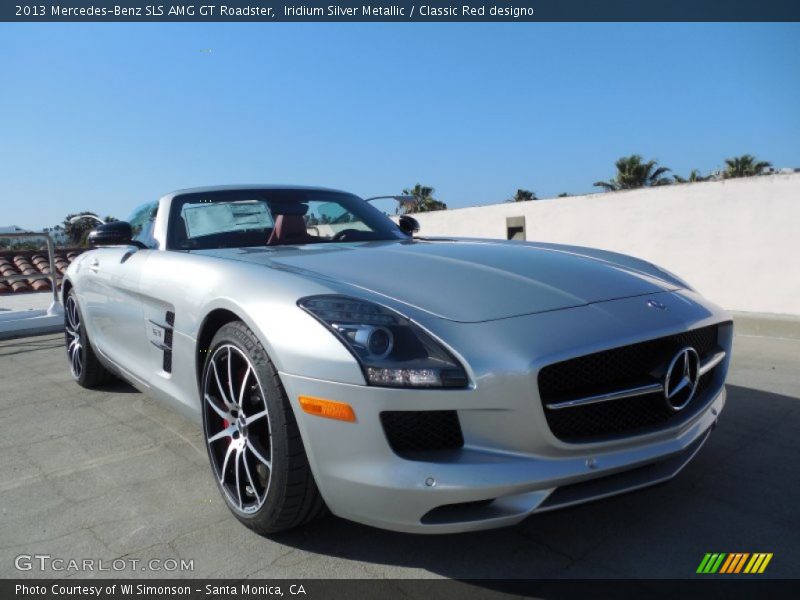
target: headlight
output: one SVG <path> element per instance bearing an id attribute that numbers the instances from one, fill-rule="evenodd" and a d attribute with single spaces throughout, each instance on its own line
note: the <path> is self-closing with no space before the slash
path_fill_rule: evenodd
<path id="1" fill-rule="evenodd" d="M 389 309 L 373 303 L 344 296 L 314 296 L 301 299 L 297 304 L 322 322 L 340 339 L 359 361 L 369 384 L 377 386 L 398 387 L 466 387 L 468 380 L 465 371 L 454 357 L 433 338 L 407 318 Z"/>

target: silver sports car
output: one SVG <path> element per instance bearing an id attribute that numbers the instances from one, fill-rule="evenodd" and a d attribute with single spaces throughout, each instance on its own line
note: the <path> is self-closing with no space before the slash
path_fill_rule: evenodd
<path id="1" fill-rule="evenodd" d="M 395 221 L 353 194 L 328 189 L 280 186 L 240 186 L 182 190 L 137 209 L 128 222 L 103 224 L 89 235 L 95 249 L 81 255 L 69 268 L 63 286 L 69 368 L 78 384 L 92 388 L 115 376 L 181 410 L 202 425 L 212 472 L 225 503 L 240 521 L 261 534 L 297 527 L 327 512 L 380 528 L 421 533 L 455 532 L 513 525 L 530 515 L 651 485 L 674 477 L 704 445 L 723 407 L 732 336 L 731 318 L 673 274 L 642 260 L 601 250 L 537 243 L 414 237 L 419 225 L 408 215 Z"/>

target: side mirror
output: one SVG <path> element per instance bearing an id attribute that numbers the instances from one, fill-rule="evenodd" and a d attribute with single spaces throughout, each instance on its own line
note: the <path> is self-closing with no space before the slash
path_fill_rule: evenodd
<path id="1" fill-rule="evenodd" d="M 94 247 L 102 246 L 125 245 L 133 245 L 132 237 L 133 237 L 131 225 L 127 222 L 121 221 L 115 221 L 100 225 L 92 230 L 89 234 L 87 239 L 89 244 Z"/>
<path id="2" fill-rule="evenodd" d="M 401 215 L 399 218 L 399 228 L 405 233 L 410 236 L 416 233 L 420 230 L 420 226 L 418 221 L 414 218 L 408 215 Z"/>

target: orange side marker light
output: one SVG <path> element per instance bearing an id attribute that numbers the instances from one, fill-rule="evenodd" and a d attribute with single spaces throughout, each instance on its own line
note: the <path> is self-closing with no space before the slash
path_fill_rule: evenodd
<path id="1" fill-rule="evenodd" d="M 356 417 L 353 409 L 349 404 L 325 399 L 307 396 L 299 396 L 298 400 L 303 411 L 309 414 L 326 418 L 350 422 L 356 422 Z"/>

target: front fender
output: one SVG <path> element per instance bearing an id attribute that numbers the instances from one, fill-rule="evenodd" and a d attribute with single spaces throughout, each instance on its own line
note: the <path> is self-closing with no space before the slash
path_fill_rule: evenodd
<path id="1" fill-rule="evenodd" d="M 206 317 L 216 310 L 225 310 L 234 314 L 255 333 L 278 371 L 283 373 L 358 385 L 366 385 L 360 366 L 352 355 L 336 337 L 315 319 L 297 306 L 297 297 L 282 295 L 276 298 L 268 294 L 266 289 L 259 295 L 257 286 L 255 290 L 250 290 L 246 298 L 236 299 L 230 296 L 215 297 L 204 304 L 201 311 Z M 200 328 L 194 337 L 197 341 Z"/>

